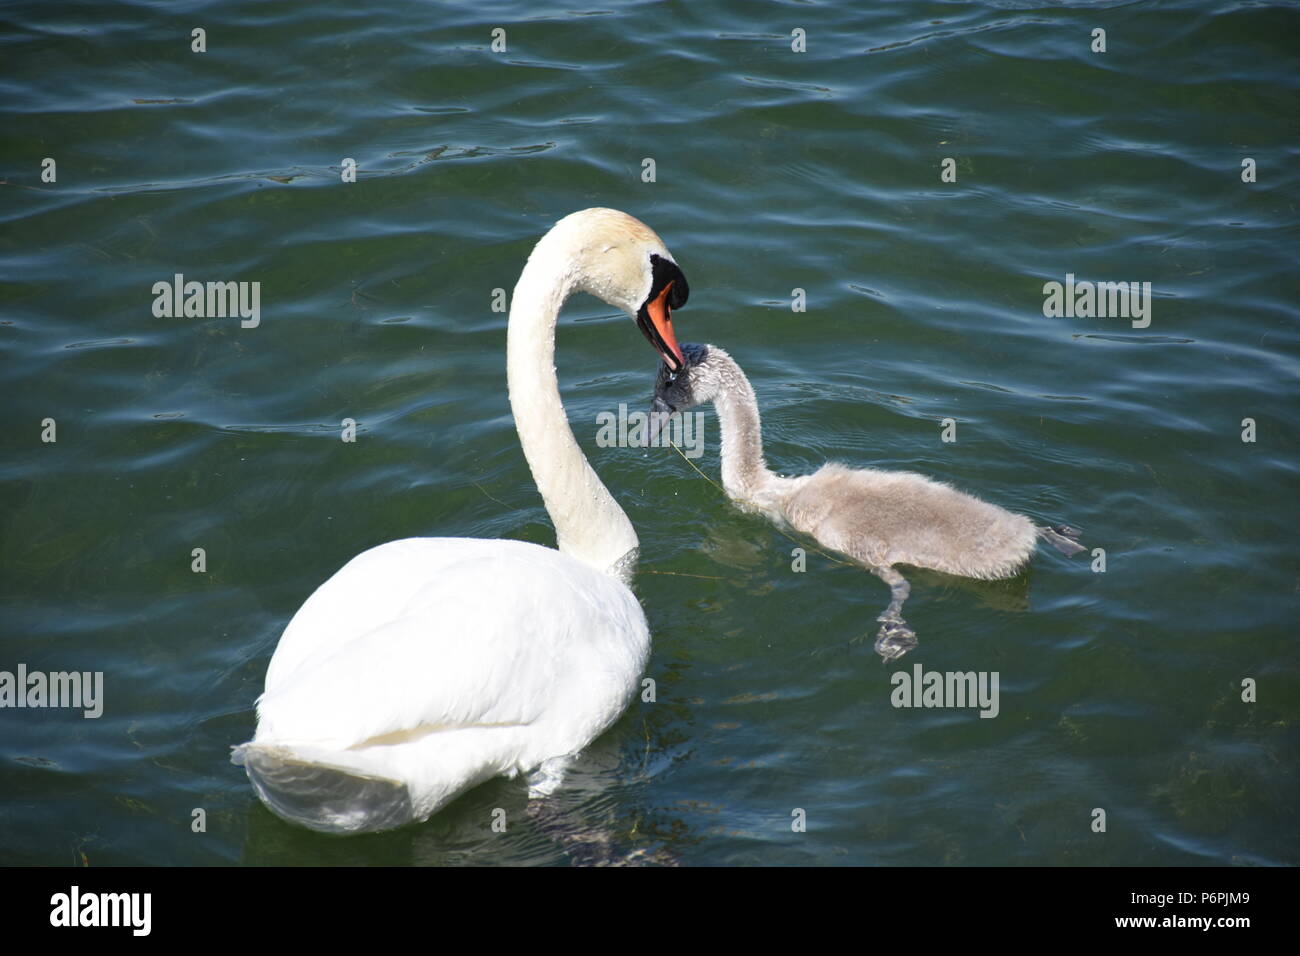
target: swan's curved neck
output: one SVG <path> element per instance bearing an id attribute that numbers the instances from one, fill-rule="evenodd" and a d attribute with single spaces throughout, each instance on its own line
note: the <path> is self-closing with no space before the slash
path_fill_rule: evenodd
<path id="1" fill-rule="evenodd" d="M 722 373 L 724 386 L 719 388 L 713 399 L 721 430 L 721 470 L 724 489 L 730 498 L 758 503 L 777 478 L 767 467 L 763 454 L 760 417 L 754 390 L 739 366 L 727 356 Z"/>
<path id="2" fill-rule="evenodd" d="M 558 550 L 627 581 L 639 541 L 629 519 L 591 468 L 570 427 L 560 396 L 554 361 L 555 330 L 560 307 L 579 281 L 573 266 L 562 245 L 542 240 L 532 253 L 514 289 L 508 323 L 507 370 L 509 397 L 517 430 L 528 464 L 556 530 Z"/>

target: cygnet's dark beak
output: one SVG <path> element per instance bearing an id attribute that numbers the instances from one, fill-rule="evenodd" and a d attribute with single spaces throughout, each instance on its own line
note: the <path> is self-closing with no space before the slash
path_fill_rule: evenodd
<path id="1" fill-rule="evenodd" d="M 649 414 L 649 435 L 647 445 L 654 446 L 659 433 L 667 423 L 668 417 L 677 410 L 666 401 L 662 395 L 657 392 L 653 399 Z"/>

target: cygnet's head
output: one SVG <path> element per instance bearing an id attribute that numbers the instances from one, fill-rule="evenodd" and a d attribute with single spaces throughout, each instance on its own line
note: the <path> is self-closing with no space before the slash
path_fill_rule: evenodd
<path id="1" fill-rule="evenodd" d="M 652 411 L 665 414 L 686 410 L 713 400 L 722 385 L 721 362 L 718 355 L 725 357 L 726 353 L 714 346 L 690 343 L 681 344 L 685 367 L 676 371 L 669 368 L 667 364 L 661 362 L 657 372 Z"/>
<path id="2" fill-rule="evenodd" d="M 682 369 L 674 371 L 665 363 L 660 363 L 657 372 L 655 390 L 650 411 L 650 442 L 654 442 L 670 415 L 713 401 L 720 396 L 747 385 L 743 372 L 726 351 L 714 345 L 687 343 L 680 345 L 685 364 Z"/>
<path id="3" fill-rule="evenodd" d="M 672 327 L 671 311 L 684 305 L 690 293 L 686 278 L 656 233 L 638 219 L 620 211 L 596 207 L 575 212 L 561 219 L 539 243 L 533 255 L 543 254 L 556 260 L 552 268 L 568 270 L 573 278 L 572 291 L 585 291 L 628 313 L 669 368 L 680 369 L 685 363 Z"/>

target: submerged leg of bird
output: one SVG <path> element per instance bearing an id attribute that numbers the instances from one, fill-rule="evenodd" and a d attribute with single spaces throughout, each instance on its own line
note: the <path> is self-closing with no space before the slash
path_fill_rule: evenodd
<path id="1" fill-rule="evenodd" d="M 526 781 L 529 787 L 529 799 L 537 799 L 547 797 L 553 794 L 562 785 L 564 777 L 573 761 L 573 754 L 547 759 L 537 768 L 529 774 Z"/>
<path id="2" fill-rule="evenodd" d="M 679 866 L 678 859 L 665 847 L 639 847 L 629 850 L 625 847 L 627 837 L 612 826 L 588 822 L 581 808 L 566 808 L 560 799 L 530 799 L 525 809 L 525 814 L 536 830 L 550 838 L 562 849 L 574 866 L 597 867 Z"/>
<path id="3" fill-rule="evenodd" d="M 1056 526 L 1043 526 L 1037 528 L 1038 534 L 1065 555 L 1072 556 L 1088 549 L 1078 543 L 1078 537 L 1082 534 L 1079 530 L 1063 525 Z"/>
<path id="4" fill-rule="evenodd" d="M 870 569 L 890 587 L 891 599 L 887 609 L 876 619 L 883 623 L 875 639 L 874 649 L 882 658 L 882 664 L 898 659 L 918 644 L 915 634 L 902 618 L 901 609 L 910 592 L 910 586 L 902 574 L 892 567 L 874 567 Z"/>

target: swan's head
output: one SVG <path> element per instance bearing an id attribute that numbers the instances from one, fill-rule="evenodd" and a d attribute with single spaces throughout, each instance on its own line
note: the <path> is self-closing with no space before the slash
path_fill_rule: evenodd
<path id="1" fill-rule="evenodd" d="M 687 303 L 689 289 L 685 276 L 656 233 L 639 220 L 623 212 L 603 207 L 578 211 L 560 220 L 537 247 L 559 256 L 572 274 L 572 290 L 589 292 L 630 315 L 669 368 L 680 369 L 686 364 L 672 327 L 671 312 Z"/>

